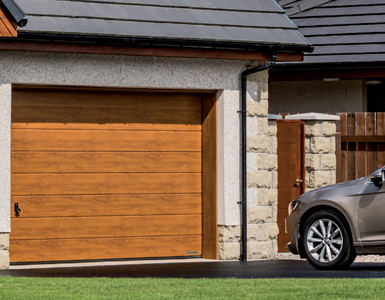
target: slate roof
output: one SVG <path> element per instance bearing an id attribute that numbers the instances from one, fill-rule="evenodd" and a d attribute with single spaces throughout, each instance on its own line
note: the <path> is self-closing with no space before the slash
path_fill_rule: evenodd
<path id="1" fill-rule="evenodd" d="M 78 36 L 89 36 L 167 40 L 213 41 L 220 42 L 248 44 L 280 45 L 309 46 L 309 42 L 298 32 L 297 28 L 285 14 L 282 8 L 273 0 L 16 0 L 17 4 L 23 9 L 28 20 L 27 26 L 18 30 L 19 36 L 46 34 L 55 34 L 56 38 L 61 35 Z"/>
<path id="2" fill-rule="evenodd" d="M 303 63 L 346 63 L 385 62 L 385 0 L 285 0 L 278 0 L 278 3 L 286 9 L 287 14 L 299 28 L 300 32 L 312 43 L 315 48 L 314 52 L 310 54 L 305 54 L 305 59 Z"/>

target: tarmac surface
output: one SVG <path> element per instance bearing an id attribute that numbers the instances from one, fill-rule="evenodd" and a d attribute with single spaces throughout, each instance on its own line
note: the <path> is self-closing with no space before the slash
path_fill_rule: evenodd
<path id="1" fill-rule="evenodd" d="M 179 262 L 175 263 L 171 262 L 166 263 L 158 262 L 155 263 L 149 262 L 142 264 L 122 264 L 91 266 L 80 266 L 74 265 L 70 267 L 57 267 L 54 265 L 41 266 L 37 269 L 30 266 L 15 266 L 8 270 L 0 270 L 0 276 L 27 277 L 81 277 L 138 278 L 240 278 L 244 279 L 261 278 L 385 278 L 385 263 L 355 263 L 349 268 L 345 270 L 331 271 L 324 271 L 316 270 L 304 260 L 261 260 L 244 262 L 234 261 L 229 262 L 217 261 Z"/>

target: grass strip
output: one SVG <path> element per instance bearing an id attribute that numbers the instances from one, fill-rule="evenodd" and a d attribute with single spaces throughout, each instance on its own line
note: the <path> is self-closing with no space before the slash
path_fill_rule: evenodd
<path id="1" fill-rule="evenodd" d="M 162 279 L 146 278 L 142 279 L 122 278 L 41 278 L 27 277 L 11 277 L 0 277 L 0 299 L 109 299 L 270 299 L 381 299 L 385 299 L 385 279 Z"/>

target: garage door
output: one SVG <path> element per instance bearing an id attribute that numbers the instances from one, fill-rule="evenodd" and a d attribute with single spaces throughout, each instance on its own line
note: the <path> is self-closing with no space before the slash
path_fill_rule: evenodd
<path id="1" fill-rule="evenodd" d="M 86 91 L 21 89 L 13 91 L 12 122 L 12 176 L 11 180 L 12 210 L 10 245 L 10 262 L 104 259 L 201 255 L 202 242 L 202 166 L 201 95 L 167 93 Z M 21 210 L 19 214 L 14 211 L 16 203 Z"/>

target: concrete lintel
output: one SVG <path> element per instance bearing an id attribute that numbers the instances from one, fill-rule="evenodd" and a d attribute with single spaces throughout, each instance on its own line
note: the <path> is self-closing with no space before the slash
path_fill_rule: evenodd
<path id="1" fill-rule="evenodd" d="M 301 114 L 288 115 L 284 118 L 287 120 L 312 120 L 331 121 L 335 121 L 340 120 L 340 116 L 327 114 L 319 113 L 305 113 Z"/>

